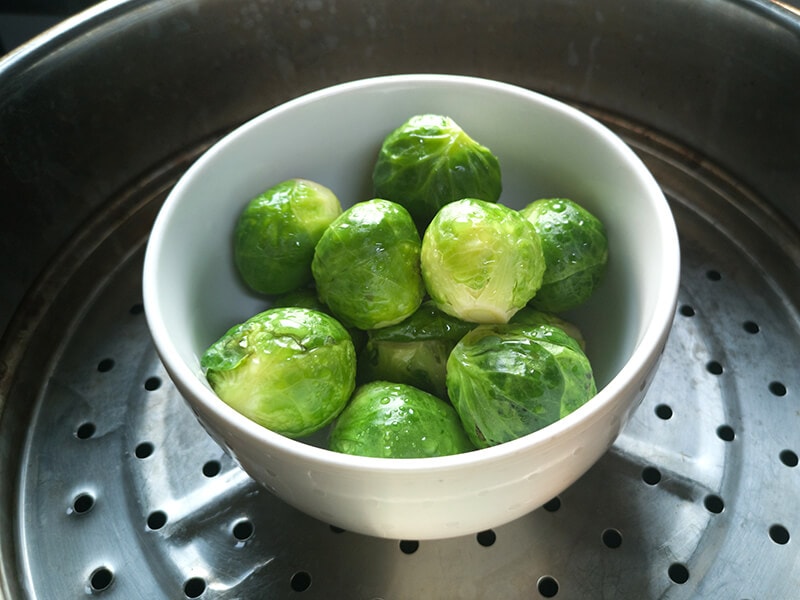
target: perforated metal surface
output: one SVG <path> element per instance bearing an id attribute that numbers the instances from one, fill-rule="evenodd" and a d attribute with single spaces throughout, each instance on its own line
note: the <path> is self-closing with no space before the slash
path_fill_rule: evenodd
<path id="1" fill-rule="evenodd" d="M 8 401 L 35 405 L 20 424 L 27 431 L 20 466 L 16 522 L 19 583 L 28 597 L 41 600 L 96 596 L 110 599 L 199 598 L 211 599 L 258 598 L 661 598 L 792 599 L 800 595 L 800 563 L 798 559 L 800 478 L 800 373 L 796 367 L 800 340 L 800 240 L 796 231 L 729 178 L 682 149 L 600 114 L 638 150 L 668 195 L 681 234 L 683 270 L 678 312 L 662 365 L 647 397 L 611 451 L 584 477 L 548 505 L 511 524 L 463 538 L 423 542 L 369 538 L 336 529 L 298 513 L 256 485 L 208 437 L 170 383 L 152 348 L 141 307 L 140 281 L 143 246 L 156 208 L 189 159 L 183 159 L 131 189 L 88 227 L 41 284 L 57 291 L 35 328 L 21 335 L 13 365 L 37 386 L 16 389 Z"/>

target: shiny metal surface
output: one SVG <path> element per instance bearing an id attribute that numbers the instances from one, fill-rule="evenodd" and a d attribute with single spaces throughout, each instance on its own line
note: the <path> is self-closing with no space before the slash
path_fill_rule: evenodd
<path id="1" fill-rule="evenodd" d="M 797 560 L 800 433 L 797 358 L 800 345 L 800 204 L 800 123 L 795 114 L 800 101 L 800 22 L 795 12 L 768 1 L 507 2 L 287 2 L 177 0 L 173 2 L 107 1 L 0 62 L 0 250 L 13 260 L 1 261 L 0 348 L 0 599 L 121 598 L 481 598 L 488 597 L 793 599 L 800 588 L 800 564 Z M 332 529 L 295 512 L 252 484 L 208 438 L 172 389 L 150 346 L 140 304 L 139 275 L 142 246 L 160 200 L 192 158 L 218 135 L 274 104 L 308 90 L 366 75 L 409 71 L 444 71 L 488 76 L 520 84 L 580 104 L 618 129 L 643 156 L 670 198 L 683 242 L 683 274 L 679 309 L 661 370 L 646 399 L 613 449 L 595 468 L 548 507 L 495 531 L 439 542 L 375 540 Z"/>

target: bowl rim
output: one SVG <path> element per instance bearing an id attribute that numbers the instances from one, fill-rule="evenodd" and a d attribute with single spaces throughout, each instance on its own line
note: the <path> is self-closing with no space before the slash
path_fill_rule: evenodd
<path id="1" fill-rule="evenodd" d="M 599 121 L 569 104 L 518 85 L 477 76 L 427 73 L 410 73 L 377 76 L 339 83 L 301 95 L 269 109 L 238 126 L 222 137 L 200 156 L 180 178 L 168 195 L 156 217 L 146 245 L 142 281 L 145 315 L 157 352 L 171 378 L 192 396 L 192 401 L 181 392 L 187 403 L 199 402 L 205 410 L 217 414 L 230 428 L 252 439 L 262 440 L 284 455 L 323 467 L 356 472 L 414 474 L 449 472 L 495 463 L 527 452 L 532 448 L 546 449 L 581 423 L 612 409 L 615 397 L 631 384 L 644 389 L 648 382 L 638 380 L 658 358 L 662 351 L 674 317 L 680 277 L 680 256 L 677 230 L 671 210 L 661 188 L 643 162 L 624 141 Z M 428 84 L 477 87 L 496 90 L 524 97 L 568 116 L 613 147 L 626 162 L 658 212 L 658 230 L 666 248 L 660 265 L 659 290 L 653 309 L 653 317 L 645 327 L 625 364 L 595 396 L 570 414 L 539 430 L 496 446 L 448 456 L 424 458 L 378 458 L 343 454 L 283 436 L 252 421 L 219 399 L 182 358 L 170 337 L 159 306 L 158 259 L 163 244 L 166 227 L 184 189 L 193 176 L 219 153 L 223 152 L 244 132 L 263 121 L 276 118 L 283 113 L 334 95 L 383 86 L 407 86 L 414 84 Z"/>

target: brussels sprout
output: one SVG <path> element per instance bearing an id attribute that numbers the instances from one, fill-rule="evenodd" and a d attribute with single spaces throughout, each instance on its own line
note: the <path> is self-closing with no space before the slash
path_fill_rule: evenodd
<path id="1" fill-rule="evenodd" d="M 377 381 L 359 387 L 346 407 L 332 427 L 329 445 L 330 450 L 348 454 L 384 458 L 423 458 L 456 454 L 474 449 L 462 427 L 457 414 L 448 403 L 432 395 L 408 385 Z"/>
<path id="2" fill-rule="evenodd" d="M 410 316 L 420 306 L 425 292 L 420 272 L 419 257 L 421 241 L 408 211 L 398 204 L 382 199 L 374 199 L 355 204 L 338 217 L 327 229 L 317 244 L 312 263 L 312 270 L 319 297 L 344 324 L 367 330 L 395 324 Z"/>
<path id="3" fill-rule="evenodd" d="M 201 365 L 212 388 L 223 401 L 258 424 L 288 437 L 297 438 L 308 435 L 330 423 L 342 410 L 355 388 L 356 358 L 353 344 L 347 331 L 333 317 L 315 310 L 300 308 L 274 308 L 260 313 L 246 321 L 233 327 L 206 350 L 201 359 Z"/>
<path id="4" fill-rule="evenodd" d="M 582 405 L 596 393 L 596 386 L 589 361 L 575 340 L 558 327 L 543 325 L 534 327 L 518 324 L 480 325 L 462 338 L 452 351 L 447 364 L 447 385 L 450 399 L 461 419 L 468 436 L 477 447 L 488 447 L 518 438 L 553 423 Z"/>
<path id="5" fill-rule="evenodd" d="M 556 198 L 537 200 L 520 211 L 534 226 L 540 238 L 546 266 L 542 285 L 532 302 L 534 307 L 551 312 L 561 312 L 578 306 L 590 297 L 598 285 L 605 271 L 608 253 L 608 242 L 603 224 L 587 210 L 570 199 Z"/>
<path id="6" fill-rule="evenodd" d="M 342 211 L 340 202 L 331 190 L 317 183 L 302 179 L 291 179 L 278 184 L 251 200 L 240 214 L 234 233 L 234 259 L 237 269 L 243 280 L 251 289 L 264 294 L 279 294 L 290 291 L 312 280 L 310 267 L 315 246 L 325 229 Z"/>
<path id="7" fill-rule="evenodd" d="M 586 352 L 586 342 L 579 327 L 573 323 L 565 320 L 557 315 L 538 310 L 529 305 L 519 311 L 510 319 L 509 323 L 523 324 L 529 326 L 549 325 L 557 327 L 561 329 L 571 337 L 576 340 L 583 351 Z"/>
<path id="8" fill-rule="evenodd" d="M 438 210 L 447 203 L 468 197 L 478 198 L 493 203 L 499 199 L 502 187 L 499 161 L 490 150 L 469 137 L 451 118 L 439 115 L 425 114 L 413 117 L 386 137 L 380 150 L 372 175 L 375 195 L 403 204 L 408 210 L 422 232 Z"/>
<path id="9" fill-rule="evenodd" d="M 474 324 L 465 322 L 440 311 L 431 300 L 424 302 L 416 312 L 407 319 L 398 324 L 369 332 L 367 342 L 358 359 L 358 381 L 363 382 L 379 380 L 408 384 L 445 399 L 447 394 L 445 381 L 446 371 L 446 362 L 450 352 L 461 337 L 473 328 Z"/>
<path id="10" fill-rule="evenodd" d="M 516 211 L 505 206 L 467 198 L 448 204 L 439 211 L 424 234 L 421 252 L 421 269 L 427 291 L 441 310 L 462 320 L 479 323 L 505 323 L 516 312 L 529 302 L 541 285 L 545 264 L 537 234 L 532 225 Z"/>

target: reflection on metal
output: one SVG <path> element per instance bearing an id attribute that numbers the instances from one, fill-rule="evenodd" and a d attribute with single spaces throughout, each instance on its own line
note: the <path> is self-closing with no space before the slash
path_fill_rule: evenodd
<path id="1" fill-rule="evenodd" d="M 785 2 L 781 2 L 780 0 L 772 0 L 773 3 L 779 6 L 784 9 L 789 11 L 796 15 L 800 16 L 800 8 L 794 5 L 789 4 Z"/>

